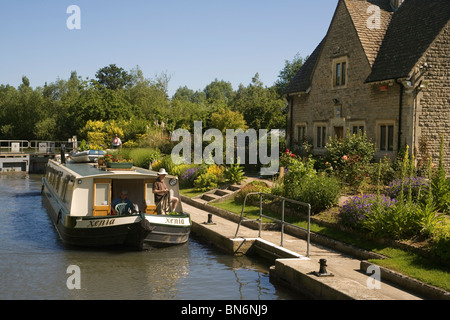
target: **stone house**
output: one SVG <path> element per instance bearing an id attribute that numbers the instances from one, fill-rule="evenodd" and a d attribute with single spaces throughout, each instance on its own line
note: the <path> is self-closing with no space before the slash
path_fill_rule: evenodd
<path id="1" fill-rule="evenodd" d="M 408 145 L 418 161 L 426 161 L 431 155 L 436 164 L 439 156 L 440 138 L 444 134 L 444 163 L 448 174 L 450 170 L 450 4 L 450 0 L 338 0 L 337 7 L 326 35 L 287 87 L 284 93 L 289 105 L 288 114 L 287 143 L 292 148 L 306 138 L 312 139 L 315 153 L 325 152 L 325 144 L 330 137 L 342 138 L 345 134 L 363 131 L 376 144 L 376 157 L 395 157 L 400 147 Z"/>

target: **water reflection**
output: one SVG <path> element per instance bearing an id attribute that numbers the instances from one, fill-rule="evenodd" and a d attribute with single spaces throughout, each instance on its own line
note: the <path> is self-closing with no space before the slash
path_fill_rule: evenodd
<path id="1" fill-rule="evenodd" d="M 2 228 L 0 232 L 0 299 L 100 299 L 104 300 L 151 299 L 213 300 L 218 299 L 234 300 L 245 299 L 292 299 L 297 297 L 284 289 L 275 287 L 269 282 L 268 266 L 247 257 L 232 257 L 193 239 L 183 245 L 165 248 L 148 248 L 141 252 L 132 252 L 120 250 L 88 250 L 64 246 L 59 239 L 56 230 L 52 225 L 43 206 L 39 191 L 41 184 L 39 176 L 8 175 L 0 177 L 0 224 Z M 81 289 L 69 290 L 66 283 L 71 273 L 66 273 L 70 264 L 80 267 L 80 279 Z"/>

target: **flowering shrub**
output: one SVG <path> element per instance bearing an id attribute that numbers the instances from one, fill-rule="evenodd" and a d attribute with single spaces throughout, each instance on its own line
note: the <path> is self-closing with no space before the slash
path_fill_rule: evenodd
<path id="1" fill-rule="evenodd" d="M 121 154 L 112 154 L 108 153 L 104 155 L 103 159 L 107 162 L 121 163 L 126 162 L 132 162 L 132 160 L 131 159 L 127 159 Z"/>
<path id="2" fill-rule="evenodd" d="M 296 157 L 296 155 L 292 153 L 289 149 L 286 149 L 286 151 L 280 154 L 280 166 L 283 167 L 289 167 L 293 162 L 293 161 Z"/>
<path id="3" fill-rule="evenodd" d="M 360 228 L 362 223 L 366 220 L 367 216 L 372 213 L 374 206 L 377 202 L 377 195 L 369 194 L 362 194 L 349 198 L 340 209 L 339 216 L 343 224 L 355 228 Z M 379 199 L 379 204 L 381 208 L 385 208 L 390 207 L 396 203 L 396 200 L 386 196 L 380 194 Z"/>
<path id="4" fill-rule="evenodd" d="M 191 167 L 184 171 L 180 176 L 180 184 L 183 186 L 188 187 L 192 187 L 196 178 L 197 178 L 202 169 L 200 168 L 202 167 Z"/>
<path id="5" fill-rule="evenodd" d="M 343 182 L 355 188 L 359 188 L 368 178 L 368 166 L 375 153 L 375 145 L 367 139 L 366 134 L 350 134 L 348 131 L 344 139 L 338 139 L 330 140 L 326 145 L 327 153 L 326 157 L 333 169 Z"/>
<path id="6" fill-rule="evenodd" d="M 385 191 L 386 195 L 392 198 L 398 199 L 401 194 L 402 188 L 403 186 L 403 196 L 405 199 L 409 196 L 409 192 L 411 192 L 411 200 L 418 200 L 423 192 L 427 190 L 429 185 L 425 178 L 421 177 L 413 177 L 411 178 L 407 177 L 402 179 L 396 179 L 391 182 Z"/>
<path id="7" fill-rule="evenodd" d="M 209 166 L 206 172 L 207 173 L 215 175 L 219 178 L 220 181 L 220 178 L 223 174 L 224 168 L 216 164 L 213 165 Z"/>
<path id="8" fill-rule="evenodd" d="M 247 194 L 252 193 L 258 192 L 271 193 L 270 188 L 265 182 L 261 181 L 253 181 L 242 188 L 238 193 L 235 198 L 235 200 L 239 202 L 243 202 Z M 258 195 L 251 195 L 247 197 L 247 201 L 256 203 L 256 202 L 260 200 Z"/>
<path id="9" fill-rule="evenodd" d="M 194 185 L 197 190 L 202 192 L 210 190 L 218 187 L 218 176 L 212 173 L 207 172 L 198 176 L 194 181 Z"/>

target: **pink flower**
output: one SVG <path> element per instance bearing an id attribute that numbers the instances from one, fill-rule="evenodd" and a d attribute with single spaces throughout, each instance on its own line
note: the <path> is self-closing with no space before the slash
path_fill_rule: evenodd
<path id="1" fill-rule="evenodd" d="M 341 158 L 345 161 L 347 161 L 348 157 L 345 155 Z"/>
<path id="2" fill-rule="evenodd" d="M 291 154 L 291 157 L 295 157 L 295 154 Z"/>

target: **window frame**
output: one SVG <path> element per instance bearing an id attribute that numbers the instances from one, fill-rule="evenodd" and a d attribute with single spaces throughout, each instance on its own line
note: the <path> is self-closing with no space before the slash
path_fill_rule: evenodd
<path id="1" fill-rule="evenodd" d="M 314 144 L 315 148 L 320 149 L 324 149 L 326 145 L 328 127 L 326 123 L 318 123 L 314 125 L 314 132 L 315 142 Z"/>
<path id="2" fill-rule="evenodd" d="M 394 120 L 390 121 L 381 121 L 377 122 L 377 147 L 379 151 L 384 152 L 393 152 L 397 150 L 396 141 L 396 132 L 397 128 Z"/>
<path id="3" fill-rule="evenodd" d="M 351 130 L 350 132 L 353 134 L 364 134 L 366 131 L 366 127 L 365 122 L 351 122 L 349 126 Z M 356 131 L 355 133 L 355 129 L 356 127 Z"/>
<path id="4" fill-rule="evenodd" d="M 306 123 L 296 123 L 295 128 L 295 136 L 297 143 L 302 144 L 307 135 L 306 133 L 307 131 L 307 127 Z M 302 133 L 301 135 L 299 134 Z"/>
<path id="5" fill-rule="evenodd" d="M 343 57 L 342 57 L 334 59 L 332 63 L 332 88 L 345 88 L 347 87 L 348 79 L 348 60 L 347 56 Z M 339 67 L 339 72 L 338 70 Z"/>

